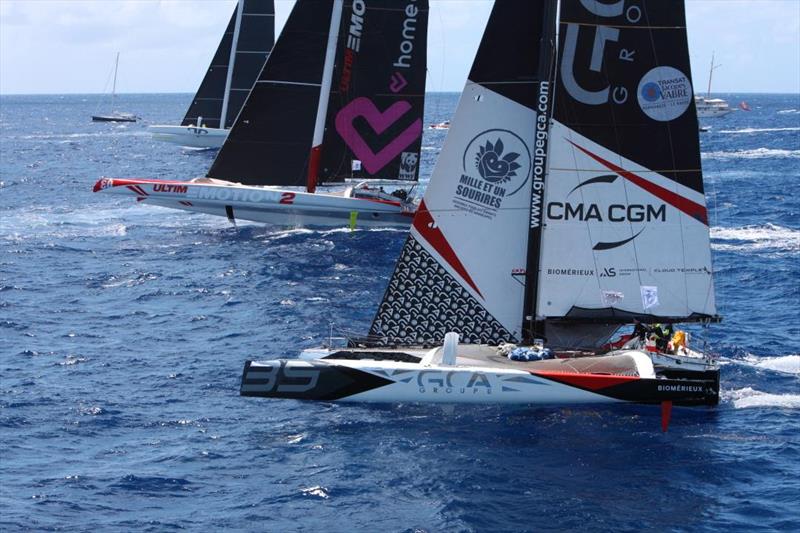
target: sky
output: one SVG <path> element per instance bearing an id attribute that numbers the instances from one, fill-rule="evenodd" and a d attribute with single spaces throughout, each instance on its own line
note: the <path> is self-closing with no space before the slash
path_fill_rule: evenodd
<path id="1" fill-rule="evenodd" d="M 116 52 L 121 52 L 118 93 L 194 92 L 202 79 L 235 5 L 235 0 L 0 0 L 0 94 L 100 93 L 105 91 Z M 720 67 L 714 71 L 713 92 L 772 92 L 800 94 L 800 0 L 686 0 L 687 22 L 693 75 L 698 91 L 705 90 L 712 53 Z M 429 20 L 428 91 L 461 91 L 492 5 L 491 0 L 432 0 Z M 276 29 L 280 31 L 295 1 L 276 0 Z"/>

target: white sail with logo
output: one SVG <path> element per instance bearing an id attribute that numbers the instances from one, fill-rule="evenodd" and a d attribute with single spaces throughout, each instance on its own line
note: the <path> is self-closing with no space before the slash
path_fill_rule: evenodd
<path id="1" fill-rule="evenodd" d="M 716 314 L 712 274 L 708 221 L 700 166 L 698 128 L 692 92 L 683 3 L 648 4 L 646 16 L 638 6 L 620 1 L 609 5 L 579 0 L 566 0 L 561 3 L 558 72 L 554 114 L 550 130 L 549 170 L 545 195 L 545 226 L 542 236 L 536 314 L 539 320 L 568 319 L 585 322 L 678 321 L 711 319 Z"/>
<path id="2" fill-rule="evenodd" d="M 442 151 L 407 241 L 369 333 L 383 344 L 440 344 L 448 331 L 458 332 L 465 343 L 495 343 L 522 338 L 522 312 L 525 294 L 524 279 L 533 164 L 539 72 L 540 40 L 546 7 L 551 8 L 552 2 L 497 2 L 494 7 Z"/>

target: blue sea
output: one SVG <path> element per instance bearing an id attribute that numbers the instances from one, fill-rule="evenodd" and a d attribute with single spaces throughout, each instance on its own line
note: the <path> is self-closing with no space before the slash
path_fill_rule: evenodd
<path id="1" fill-rule="evenodd" d="M 746 99 L 753 111 L 702 121 L 713 128 L 701 137 L 721 324 L 693 329 L 695 344 L 721 356 L 723 400 L 716 409 L 675 409 L 669 433 L 661 434 L 659 408 L 640 406 L 565 408 L 400 405 L 368 406 L 241 398 L 237 391 L 245 359 L 290 357 L 325 340 L 331 327 L 366 332 L 406 235 L 401 231 L 286 230 L 163 209 L 90 192 L 99 176 L 185 179 L 205 174 L 215 155 L 151 141 L 144 126 L 180 120 L 191 95 L 120 95 L 117 107 L 144 117 L 136 125 L 91 123 L 99 96 L 0 96 L 0 530 L 195 531 L 528 531 L 561 530 L 624 531 L 800 531 L 800 176 L 800 95 L 726 95 L 733 106 Z M 449 119 L 459 95 L 435 94 L 428 98 L 426 124 Z M 425 130 L 422 180 L 427 180 L 446 131 Z"/>

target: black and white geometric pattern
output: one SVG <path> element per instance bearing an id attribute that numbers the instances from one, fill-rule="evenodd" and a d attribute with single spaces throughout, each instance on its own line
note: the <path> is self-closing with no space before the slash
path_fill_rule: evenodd
<path id="1" fill-rule="evenodd" d="M 470 344 L 495 344 L 515 341 L 513 335 L 505 328 L 438 263 L 419 243 L 413 236 L 409 235 L 370 330 L 370 335 L 377 345 L 422 345 L 441 344 L 446 333 L 452 331 L 459 333 L 461 337 L 460 342 Z"/>

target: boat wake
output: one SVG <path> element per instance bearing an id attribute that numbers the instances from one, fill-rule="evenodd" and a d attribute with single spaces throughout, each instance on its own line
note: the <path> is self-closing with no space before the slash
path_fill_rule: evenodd
<path id="1" fill-rule="evenodd" d="M 719 133 L 734 134 L 748 134 L 757 133 L 780 132 L 789 132 L 800 131 L 800 127 L 780 127 L 776 128 L 746 128 L 731 130 L 719 130 Z"/>
<path id="2" fill-rule="evenodd" d="M 752 354 L 748 354 L 741 358 L 736 358 L 726 359 L 721 362 L 724 364 L 733 364 L 745 366 L 751 368 L 765 370 L 782 374 L 800 376 L 800 355 L 794 354 L 782 356 L 769 357 L 757 356 Z"/>
<path id="3" fill-rule="evenodd" d="M 756 148 L 756 149 L 733 151 L 718 151 L 702 153 L 702 157 L 706 159 L 726 160 L 735 159 L 756 159 L 779 158 L 789 158 L 791 159 L 800 158 L 800 150 L 773 149 L 765 148 Z"/>
<path id="4" fill-rule="evenodd" d="M 721 400 L 726 403 L 731 403 L 735 409 L 775 407 L 785 409 L 800 409 L 800 394 L 775 394 L 759 391 L 749 387 L 727 391 L 721 391 Z"/>
<path id="5" fill-rule="evenodd" d="M 768 223 L 764 225 L 751 225 L 731 228 L 715 227 L 711 229 L 712 246 L 713 250 L 724 251 L 748 252 L 757 251 L 780 252 L 795 254 L 800 252 L 800 230 L 780 226 Z"/>

